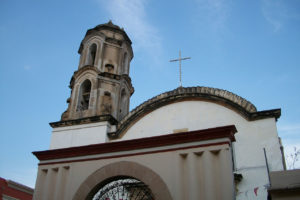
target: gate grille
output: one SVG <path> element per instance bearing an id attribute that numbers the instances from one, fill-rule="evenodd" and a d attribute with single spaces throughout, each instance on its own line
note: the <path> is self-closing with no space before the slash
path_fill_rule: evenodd
<path id="1" fill-rule="evenodd" d="M 105 185 L 97 192 L 93 198 L 93 200 L 154 200 L 150 190 L 147 185 L 146 185 L 142 182 L 138 180 L 130 178 L 125 178 L 127 179 L 123 179 L 115 180 Z"/>

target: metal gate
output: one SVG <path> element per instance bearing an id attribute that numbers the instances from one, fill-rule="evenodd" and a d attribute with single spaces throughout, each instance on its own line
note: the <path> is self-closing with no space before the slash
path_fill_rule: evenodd
<path id="1" fill-rule="evenodd" d="M 149 189 L 147 185 L 140 181 L 132 178 L 124 178 L 122 179 L 114 180 L 109 183 L 105 185 L 94 195 L 93 200 L 154 200 L 152 193 L 151 195 L 151 190 Z"/>

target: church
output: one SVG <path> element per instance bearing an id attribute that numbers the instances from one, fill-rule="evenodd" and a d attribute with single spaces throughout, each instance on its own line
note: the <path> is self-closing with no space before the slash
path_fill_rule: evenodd
<path id="1" fill-rule="evenodd" d="M 129 112 L 130 98 L 134 91 L 130 76 L 130 63 L 133 58 L 132 42 L 123 29 L 110 21 L 88 30 L 79 47 L 80 60 L 78 68 L 71 78 L 70 84 L 71 94 L 67 100 L 68 108 L 62 115 L 60 121 L 50 123 L 52 134 L 49 150 L 32 152 L 39 161 L 34 197 L 37 200 L 83 200 L 125 200 L 129 199 L 144 200 L 197 200 L 268 199 L 269 172 L 284 170 L 285 165 L 281 142 L 278 136 L 276 123 L 281 114 L 280 109 L 258 111 L 252 103 L 241 97 L 226 90 L 208 87 L 180 87 L 158 95 L 144 102 Z"/>

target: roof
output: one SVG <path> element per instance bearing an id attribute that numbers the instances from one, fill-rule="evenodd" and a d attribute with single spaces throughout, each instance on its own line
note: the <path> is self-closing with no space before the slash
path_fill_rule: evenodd
<path id="1" fill-rule="evenodd" d="M 250 121 L 266 118 L 274 117 L 277 121 L 281 114 L 281 109 L 277 109 L 262 111 L 257 111 L 256 107 L 252 103 L 241 97 L 231 92 L 224 90 L 215 88 L 207 87 L 199 87 L 180 87 L 171 91 L 166 92 L 158 95 L 146 101 L 134 109 L 117 124 L 117 132 L 109 133 L 109 137 L 112 139 L 117 138 L 125 132 L 128 128 L 145 115 L 165 105 L 177 102 L 191 100 L 201 100 L 208 101 L 220 104 L 229 108 L 237 112 L 246 119 Z"/>
<path id="2" fill-rule="evenodd" d="M 6 184 L 4 185 L 6 186 L 1 185 L 2 189 L 8 190 L 7 189 L 8 186 L 11 190 L 12 189 L 22 192 L 26 193 L 30 195 L 33 195 L 34 191 L 34 189 L 25 185 L 21 184 L 11 180 L 7 180 L 1 177 L 0 176 L 0 181 Z"/>
<path id="3" fill-rule="evenodd" d="M 90 35 L 92 35 L 100 31 L 101 30 L 108 30 L 116 32 L 123 35 L 124 38 L 131 46 L 132 42 L 123 28 L 121 28 L 118 26 L 112 23 L 111 19 L 108 23 L 101 24 L 91 29 L 88 29 L 86 33 L 84 38 L 85 38 Z M 78 53 L 81 53 L 82 49 L 82 42 L 78 51 Z"/>

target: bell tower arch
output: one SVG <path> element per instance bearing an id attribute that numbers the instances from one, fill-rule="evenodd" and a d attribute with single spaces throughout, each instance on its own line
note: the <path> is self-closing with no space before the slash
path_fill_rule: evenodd
<path id="1" fill-rule="evenodd" d="M 130 97 L 134 91 L 129 74 L 129 65 L 133 57 L 133 53 L 130 40 L 125 31 L 110 21 L 108 23 L 99 25 L 94 28 L 87 31 L 85 36 L 80 45 L 78 52 L 80 55 L 78 70 L 74 72 L 70 82 L 71 96 L 67 101 L 69 105 L 67 110 L 62 115 L 61 121 L 73 120 L 104 115 L 109 116 L 118 121 L 119 121 L 128 114 Z"/>

